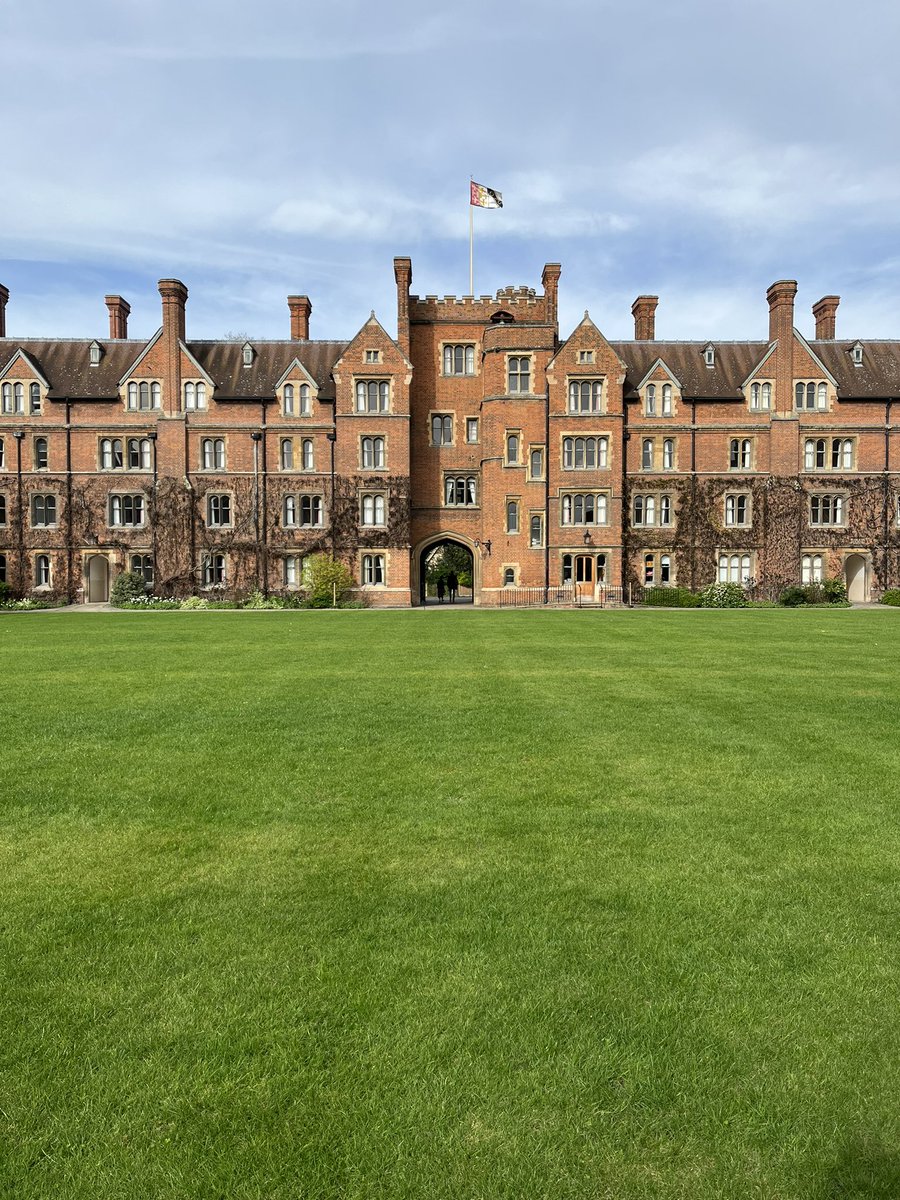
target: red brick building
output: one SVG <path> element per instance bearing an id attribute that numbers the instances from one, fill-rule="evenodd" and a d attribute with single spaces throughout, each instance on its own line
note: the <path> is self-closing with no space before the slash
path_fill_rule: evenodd
<path id="1" fill-rule="evenodd" d="M 495 605 L 512 589 L 577 588 L 585 601 L 623 583 L 701 587 L 717 579 L 771 586 L 842 575 L 855 599 L 870 598 L 900 583 L 900 426 L 895 424 L 900 386 L 900 343 L 836 338 L 837 296 L 815 304 L 816 338 L 807 342 L 794 327 L 795 282 L 783 280 L 769 288 L 769 340 L 710 343 L 657 341 L 653 295 L 634 301 L 635 340 L 609 342 L 588 316 L 561 342 L 556 318 L 560 266 L 545 266 L 541 294 L 528 287 L 503 288 L 493 297 L 412 296 L 412 262 L 394 259 L 398 298 L 397 337 L 391 337 L 373 315 L 348 342 L 309 339 L 310 300 L 289 296 L 290 338 L 280 341 L 194 341 L 187 333 L 187 290 L 179 280 L 161 280 L 162 326 L 148 342 L 128 339 L 129 304 L 108 295 L 109 335 L 95 340 L 35 339 L 6 336 L 7 289 L 0 287 L 0 577 L 21 593 L 50 591 L 77 599 L 105 599 L 116 573 L 134 569 L 163 594 L 211 589 L 284 591 L 302 587 L 304 556 L 323 550 L 347 562 L 370 603 L 401 606 L 422 601 L 426 557 L 440 543 L 455 542 L 472 552 L 475 603 Z"/>

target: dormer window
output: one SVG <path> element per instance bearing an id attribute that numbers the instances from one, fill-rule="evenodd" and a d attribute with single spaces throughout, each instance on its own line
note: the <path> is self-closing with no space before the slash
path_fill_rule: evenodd
<path id="1" fill-rule="evenodd" d="M 859 366 L 863 365 L 863 348 L 861 343 L 857 342 L 852 348 L 851 355 L 852 353 L 852 359 L 854 366 Z"/>
<path id="2" fill-rule="evenodd" d="M 254 350 L 251 344 L 248 342 L 243 345 L 242 352 L 242 360 L 244 368 L 252 366 L 255 354 Z"/>
<path id="3" fill-rule="evenodd" d="M 710 368 L 715 367 L 715 348 L 709 343 L 704 350 L 704 357 L 705 365 Z"/>
<path id="4" fill-rule="evenodd" d="M 90 361 L 90 365 L 94 367 L 99 365 L 102 357 L 102 349 L 99 343 L 95 340 L 90 345 L 89 349 Z"/>

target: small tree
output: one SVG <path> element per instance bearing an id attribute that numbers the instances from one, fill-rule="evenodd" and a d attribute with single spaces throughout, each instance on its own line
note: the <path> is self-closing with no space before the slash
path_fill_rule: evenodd
<path id="1" fill-rule="evenodd" d="M 145 594 L 145 585 L 142 575 L 130 572 L 123 572 L 114 579 L 110 595 L 110 603 L 114 606 L 121 607 L 131 600 L 142 598 Z"/>
<path id="2" fill-rule="evenodd" d="M 311 607 L 320 608 L 335 607 L 354 586 L 353 576 L 345 564 L 325 554 L 312 555 L 305 569 L 303 581 L 307 591 L 307 602 Z"/>

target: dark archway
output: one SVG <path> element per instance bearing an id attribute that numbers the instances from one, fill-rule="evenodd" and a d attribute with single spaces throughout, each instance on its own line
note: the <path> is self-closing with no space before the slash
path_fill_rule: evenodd
<path id="1" fill-rule="evenodd" d="M 424 606 L 451 604 L 449 581 L 452 575 L 456 577 L 457 591 L 452 604 L 474 604 L 476 584 L 476 564 L 474 551 L 459 539 L 447 536 L 433 541 L 420 550 L 418 563 L 419 603 Z M 439 596 L 443 590 L 443 602 Z"/>

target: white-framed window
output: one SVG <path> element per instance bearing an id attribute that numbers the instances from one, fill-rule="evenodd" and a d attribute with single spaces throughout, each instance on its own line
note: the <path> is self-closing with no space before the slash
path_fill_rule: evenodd
<path id="1" fill-rule="evenodd" d="M 24 415 L 24 390 L 22 385 L 5 382 L 0 389 L 0 411 L 6 415 Z"/>
<path id="2" fill-rule="evenodd" d="M 662 466 L 664 470 L 672 470 L 675 466 L 675 440 L 671 438 L 667 438 L 663 440 L 662 448 L 663 456 Z"/>
<path id="3" fill-rule="evenodd" d="M 289 438 L 282 438 L 280 444 L 279 462 L 281 470 L 288 470 L 293 469 L 294 461 L 294 451 L 293 440 Z"/>
<path id="4" fill-rule="evenodd" d="M 477 443 L 479 440 L 479 418 L 475 417 L 466 417 L 466 439 L 467 443 Z"/>
<path id="5" fill-rule="evenodd" d="M 301 444 L 301 458 L 302 470 L 307 471 L 314 471 L 314 444 L 313 439 L 305 438 Z"/>
<path id="6" fill-rule="evenodd" d="M 132 573 L 140 576 L 143 580 L 145 585 L 152 586 L 154 582 L 154 566 L 153 557 L 148 554 L 132 554 L 130 558 L 130 569 Z"/>
<path id="7" fill-rule="evenodd" d="M 207 526 L 216 528 L 231 526 L 232 520 L 231 495 L 226 493 L 212 493 L 207 496 Z"/>
<path id="8" fill-rule="evenodd" d="M 364 469 L 383 469 L 385 465 L 385 439 L 381 436 L 368 436 L 361 439 L 361 464 Z"/>
<path id="9" fill-rule="evenodd" d="M 507 431 L 505 442 L 505 452 L 507 465 L 518 465 L 520 452 L 520 436 L 518 432 L 513 432 Z"/>
<path id="10" fill-rule="evenodd" d="M 309 384 L 303 383 L 299 387 L 299 415 L 305 416 L 310 414 L 311 396 L 311 389 Z"/>
<path id="11" fill-rule="evenodd" d="M 507 369 L 508 381 L 508 393 L 513 394 L 529 394 L 531 390 L 531 356 L 513 356 L 508 359 Z"/>
<path id="12" fill-rule="evenodd" d="M 667 493 L 656 494 L 639 493 L 632 496 L 632 526 L 652 526 L 657 525 L 662 527 L 671 526 L 673 513 L 671 495 Z"/>
<path id="13" fill-rule="evenodd" d="M 299 523 L 301 528 L 318 527 L 323 524 L 323 515 L 324 509 L 323 500 L 320 495 L 303 494 L 298 497 Z"/>
<path id="14" fill-rule="evenodd" d="M 138 527 L 144 524 L 144 497 L 142 493 L 133 494 L 111 495 L 109 499 L 109 525 L 113 527 Z"/>
<path id="15" fill-rule="evenodd" d="M 100 440 L 99 447 L 99 464 L 101 470 L 113 470 L 122 469 L 124 464 L 123 455 L 123 443 L 121 439 L 115 438 L 105 438 Z"/>
<path id="16" fill-rule="evenodd" d="M 41 413 L 42 404 L 41 391 L 40 386 L 36 381 L 30 384 L 30 411 L 32 415 L 37 415 Z"/>
<path id="17" fill-rule="evenodd" d="M 770 382 L 753 382 L 750 388 L 750 405 L 751 409 L 764 411 L 771 409 L 771 394 L 772 386 Z"/>
<path id="18" fill-rule="evenodd" d="M 661 408 L 661 416 L 671 416 L 673 412 L 673 390 L 671 384 L 667 383 L 662 385 Z"/>
<path id="19" fill-rule="evenodd" d="M 822 582 L 824 577 L 823 566 L 823 554 L 804 554 L 801 558 L 801 582 L 804 584 L 817 583 Z"/>
<path id="20" fill-rule="evenodd" d="M 50 588 L 52 580 L 52 572 L 50 555 L 45 554 L 38 554 L 35 558 L 34 574 L 35 588 Z"/>
<path id="21" fill-rule="evenodd" d="M 282 411 L 284 416 L 291 416 L 295 415 L 295 389 L 293 384 L 288 383 L 283 386 L 282 401 Z"/>
<path id="22" fill-rule="evenodd" d="M 31 523 L 33 527 L 54 527 L 57 522 L 57 499 L 56 495 L 34 494 L 31 501 Z"/>
<path id="23" fill-rule="evenodd" d="M 804 470 L 852 470 L 854 466 L 855 441 L 851 438 L 815 438 L 806 440 L 804 444 Z"/>
<path id="24" fill-rule="evenodd" d="M 453 445 L 453 429 L 454 423 L 453 414 L 443 413 L 436 413 L 431 415 L 431 441 L 433 446 Z"/>
<path id="25" fill-rule="evenodd" d="M 297 517 L 298 508 L 297 501 L 297 497 L 293 495 L 288 495 L 284 497 L 282 507 L 282 524 L 286 527 L 294 527 L 298 524 Z"/>
<path id="26" fill-rule="evenodd" d="M 386 502 L 384 494 L 374 493 L 363 493 L 360 500 L 361 524 L 365 526 L 385 526 Z"/>
<path id="27" fill-rule="evenodd" d="M 732 438 L 729 444 L 729 469 L 752 469 L 753 457 L 753 440 L 749 438 Z"/>
<path id="28" fill-rule="evenodd" d="M 544 451 L 543 447 L 531 447 L 529 453 L 529 476 L 531 480 L 542 480 L 544 477 Z"/>
<path id="29" fill-rule="evenodd" d="M 255 356 L 255 352 L 251 344 L 248 342 L 243 345 L 242 350 L 242 364 L 244 368 L 252 366 Z"/>
<path id="30" fill-rule="evenodd" d="M 846 507 L 845 497 L 841 495 L 824 493 L 810 496 L 810 524 L 817 526 L 840 526 L 845 523 Z"/>
<path id="31" fill-rule="evenodd" d="M 300 584 L 302 575 L 301 570 L 301 556 L 295 555 L 286 555 L 282 561 L 282 580 L 284 588 L 297 588 Z"/>
<path id="32" fill-rule="evenodd" d="M 150 438 L 129 438 L 127 442 L 127 469 L 132 470 L 148 471 L 152 469 L 152 443 Z M 223 445 L 223 457 L 224 455 L 224 443 Z"/>
<path id="33" fill-rule="evenodd" d="M 574 414 L 599 413 L 603 410 L 603 381 L 599 379 L 591 380 L 570 380 L 568 392 L 569 402 L 569 413 Z"/>
<path id="34" fill-rule="evenodd" d="M 475 375 L 475 344 L 448 344 L 443 346 L 443 375 Z"/>
<path id="35" fill-rule="evenodd" d="M 645 393 L 645 416 L 656 416 L 656 386 L 653 384 L 648 384 Z"/>
<path id="36" fill-rule="evenodd" d="M 127 406 L 129 410 L 142 411 L 159 410 L 161 402 L 161 387 L 158 382 L 146 381 L 132 381 L 127 384 Z"/>
<path id="37" fill-rule="evenodd" d="M 370 348 L 364 350 L 364 361 L 368 364 L 377 364 L 381 362 L 381 350 L 374 348 Z"/>
<path id="38" fill-rule="evenodd" d="M 506 503 L 506 532 L 510 534 L 518 534 L 520 531 L 520 516 L 519 501 L 515 499 L 508 499 Z"/>
<path id="39" fill-rule="evenodd" d="M 750 526 L 750 493 L 733 493 L 725 496 L 725 526 Z"/>
<path id="40" fill-rule="evenodd" d="M 385 582 L 385 554 L 363 554 L 361 568 L 361 581 L 364 586 L 383 586 Z"/>
<path id="41" fill-rule="evenodd" d="M 644 587 L 666 587 L 671 585 L 673 581 L 672 564 L 671 556 L 667 553 L 663 553 L 647 551 L 643 553 L 642 564 L 642 578 Z"/>
<path id="42" fill-rule="evenodd" d="M 204 470 L 220 470 L 225 468 L 225 440 L 221 438 L 204 438 L 201 442 L 201 465 Z"/>
<path id="43" fill-rule="evenodd" d="M 387 412 L 389 407 L 389 393 L 390 389 L 388 380 L 359 380 L 356 384 L 356 412 Z"/>
<path id="44" fill-rule="evenodd" d="M 34 462 L 34 469 L 39 471 L 48 470 L 49 457 L 48 440 L 44 437 L 39 437 L 34 440 L 33 446 Z"/>
<path id="45" fill-rule="evenodd" d="M 562 495 L 561 502 L 561 525 L 606 525 L 608 521 L 608 499 L 606 494 L 576 493 Z"/>
<path id="46" fill-rule="evenodd" d="M 222 553 L 208 553 L 203 555 L 201 562 L 201 573 L 203 587 L 215 587 L 224 585 L 227 579 L 226 556 Z"/>
<path id="47" fill-rule="evenodd" d="M 206 391 L 206 384 L 202 381 L 188 381 L 184 383 L 184 407 L 186 411 L 201 410 L 207 408 Z"/>
<path id="48" fill-rule="evenodd" d="M 795 405 L 796 409 L 825 411 L 827 407 L 827 387 L 825 381 L 797 381 L 795 385 Z"/>
<path id="49" fill-rule="evenodd" d="M 530 518 L 529 527 L 529 545 L 533 548 L 541 548 L 544 544 L 544 518 L 542 513 L 533 513 Z"/>
<path id="50" fill-rule="evenodd" d="M 654 467 L 654 454 L 655 446 L 654 439 L 650 438 L 646 438 L 642 440 L 641 455 L 641 470 L 652 470 Z"/>
<path id="51" fill-rule="evenodd" d="M 596 469 L 605 469 L 608 464 L 608 439 L 604 437 L 564 437 L 563 442 L 563 469 L 567 470 Z"/>
<path id="52" fill-rule="evenodd" d="M 444 479 L 444 503 L 446 507 L 470 507 L 477 506 L 477 477 L 473 475 L 446 475 Z"/>
<path id="53" fill-rule="evenodd" d="M 744 585 L 748 584 L 752 576 L 752 557 L 750 553 L 733 552 L 719 554 L 718 559 L 717 581 L 721 583 L 738 583 Z"/>

